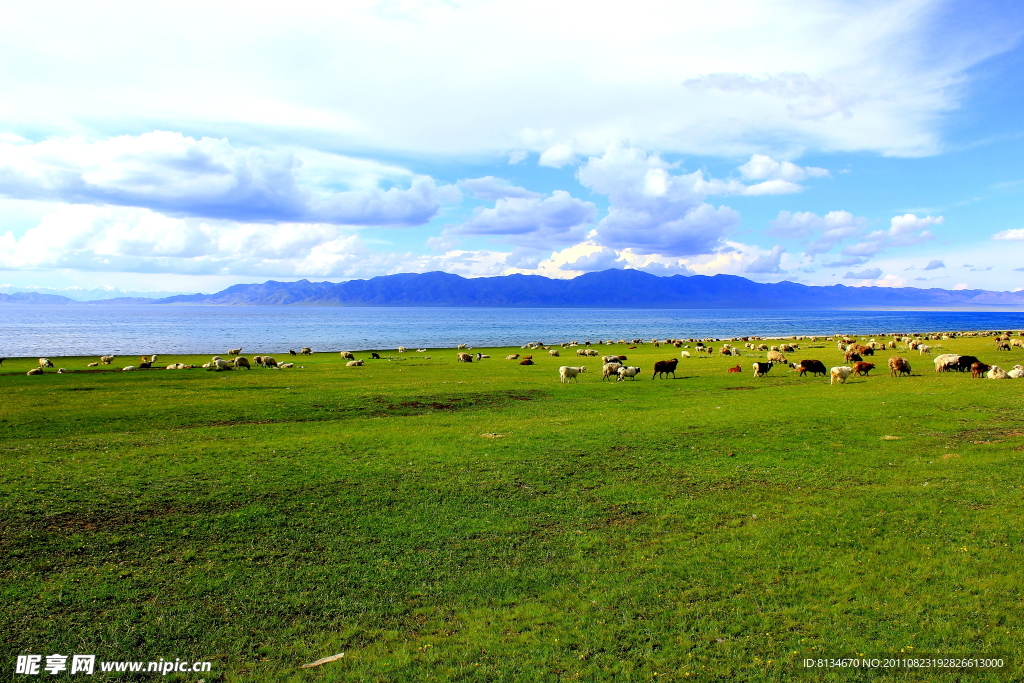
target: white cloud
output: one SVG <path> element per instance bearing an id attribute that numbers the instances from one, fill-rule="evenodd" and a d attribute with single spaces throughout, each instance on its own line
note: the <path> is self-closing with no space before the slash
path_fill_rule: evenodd
<path id="1" fill-rule="evenodd" d="M 596 192 L 607 195 L 610 201 L 608 213 L 596 227 L 596 242 L 615 249 L 629 248 L 640 254 L 661 254 L 669 256 L 682 256 L 712 252 L 721 245 L 723 237 L 738 221 L 738 213 L 727 207 L 714 207 L 702 201 L 705 194 L 718 188 L 714 181 L 708 182 L 700 172 L 675 176 L 668 171 L 675 167 L 655 155 L 650 155 L 642 150 L 614 145 L 599 157 L 592 157 L 578 169 L 577 177 L 583 185 Z"/>
<path id="2" fill-rule="evenodd" d="M 934 235 L 925 228 L 934 225 L 938 225 L 944 223 L 944 218 L 928 216 L 920 218 L 913 214 L 906 214 L 901 216 L 896 216 L 891 219 L 889 229 L 882 231 L 874 231 L 866 235 L 864 241 L 845 247 L 842 252 L 845 256 L 862 257 L 871 257 L 889 248 L 911 246 L 933 239 Z"/>
<path id="3" fill-rule="evenodd" d="M 130 30 L 126 30 L 124 4 L 26 4 L 6 9 L 4 41 L 0 41 L 0 63 L 5 64 L 3 119 L 14 127 L 67 133 L 124 126 L 124 122 L 188 122 L 190 130 L 272 131 L 279 139 L 337 141 L 335 148 L 494 154 L 517 148 L 527 128 L 552 133 L 529 150 L 541 153 L 557 140 L 571 140 L 579 154 L 596 154 L 616 138 L 663 152 L 764 153 L 763 140 L 771 138 L 779 148 L 876 151 L 887 154 L 920 154 L 935 151 L 943 114 L 956 106 L 965 91 L 957 88 L 970 68 L 1013 45 L 1021 15 L 1008 4 L 989 12 L 936 0 L 896 0 L 873 3 L 743 0 L 738 4 L 640 0 L 625 13 L 618 4 L 543 1 L 385 3 L 373 1 L 290 5 L 287 12 L 257 0 L 240 13 L 235 6 L 183 1 L 172 14 L 155 5 L 132 5 Z M 969 22 L 942 15 L 960 12 Z"/>
<path id="4" fill-rule="evenodd" d="M 470 219 L 457 227 L 448 230 L 451 234 L 469 236 L 501 236 L 503 240 L 521 246 L 545 247 L 551 245 L 575 243 L 582 240 L 588 227 L 596 216 L 595 204 L 574 198 L 565 191 L 557 190 L 549 197 L 514 197 L 498 199 L 493 208 L 478 208 Z"/>
<path id="5" fill-rule="evenodd" d="M 938 259 L 934 259 L 929 262 L 922 270 L 927 270 L 942 269 L 946 268 L 944 261 Z"/>
<path id="6" fill-rule="evenodd" d="M 619 253 L 606 247 L 601 247 L 589 253 L 580 256 L 573 261 L 564 263 L 559 266 L 560 269 L 581 272 L 587 272 L 600 271 L 612 268 L 620 268 L 627 263 Z"/>
<path id="7" fill-rule="evenodd" d="M 462 180 L 457 184 L 463 188 L 470 190 L 476 198 L 491 201 L 508 198 L 536 198 L 543 195 L 510 184 L 493 176 L 486 176 L 481 178 Z"/>
<path id="8" fill-rule="evenodd" d="M 779 245 L 775 245 L 772 249 L 770 253 L 757 259 L 746 268 L 744 272 L 762 274 L 779 273 L 783 272 L 780 266 L 780 261 L 785 249 Z"/>
<path id="9" fill-rule="evenodd" d="M 743 178 L 747 180 L 777 180 L 797 183 L 808 177 L 826 177 L 830 174 L 826 169 L 814 167 L 801 167 L 788 161 L 777 161 L 766 155 L 760 154 L 753 154 L 748 162 L 738 168 Z"/>
<path id="10" fill-rule="evenodd" d="M 848 272 L 842 277 L 845 279 L 874 280 L 880 278 L 882 274 L 882 270 L 878 267 L 873 269 L 869 269 L 859 272 Z"/>
<path id="11" fill-rule="evenodd" d="M 53 139 L 38 143 L 0 143 L 0 194 L 13 198 L 58 201 L 69 203 L 142 207 L 170 214 L 245 221 L 321 222 L 336 224 L 409 226 L 424 224 L 437 214 L 443 202 L 459 201 L 458 188 L 437 186 L 431 178 L 377 162 L 306 150 L 299 152 L 234 147 L 227 139 L 193 138 L 177 133 L 157 131 L 136 136 L 121 136 L 95 142 L 77 138 Z M 408 189 L 377 187 L 381 181 L 408 184 Z"/>
<path id="12" fill-rule="evenodd" d="M 541 154 L 537 165 L 558 168 L 577 162 L 576 156 L 571 146 L 564 144 L 557 144 L 550 147 Z"/>
<path id="13" fill-rule="evenodd" d="M 817 237 L 806 244 L 806 253 L 812 256 L 828 252 L 840 242 L 863 232 L 866 221 L 863 217 L 856 217 L 848 211 L 833 211 L 821 217 L 811 212 L 797 212 L 781 211 L 772 222 L 768 233 L 776 237 L 805 240 Z"/>
<path id="14" fill-rule="evenodd" d="M 1002 231 L 992 235 L 991 239 L 998 240 L 1019 241 L 1024 240 L 1024 229 L 1011 229 Z"/>

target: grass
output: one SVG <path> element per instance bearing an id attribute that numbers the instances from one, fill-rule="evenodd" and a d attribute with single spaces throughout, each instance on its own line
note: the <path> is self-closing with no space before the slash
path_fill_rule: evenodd
<path id="1" fill-rule="evenodd" d="M 803 658 L 922 655 L 1005 657 L 1007 670 L 970 673 L 971 680 L 1012 680 L 1020 675 L 1023 589 L 1019 580 L 1024 434 L 1020 382 L 972 380 L 968 374 L 932 372 L 930 357 L 900 351 L 914 366 L 913 377 L 889 378 L 882 352 L 875 375 L 836 386 L 775 367 L 766 378 L 752 378 L 749 363 L 765 355 L 683 359 L 674 380 L 649 380 L 654 360 L 678 356 L 677 348 L 603 346 L 645 369 L 639 381 L 600 382 L 600 360 L 536 353 L 532 368 L 503 359 L 516 349 L 488 349 L 492 359 L 456 364 L 455 349 L 410 353 L 348 369 L 334 353 L 300 358 L 292 370 L 83 372 L 94 358 L 57 358 L 72 374 L 26 377 L 35 359 L 8 359 L 0 370 L 0 637 L 11 669 L 16 654 L 89 653 L 101 660 L 210 659 L 205 681 L 401 681 L 962 680 L 962 671 L 803 670 Z M 990 337 L 935 341 L 932 352 L 969 353 L 1007 369 L 1024 361 L 1024 351 L 996 352 Z M 842 365 L 835 343 L 805 343 L 796 356 Z M 578 385 L 557 382 L 560 364 L 588 365 Z M 313 669 L 299 666 L 343 651 L 345 658 Z M 198 680 L 199 675 L 169 674 L 166 680 Z M 158 363 L 209 360 L 174 356 Z M 739 360 L 744 374 L 725 374 Z"/>

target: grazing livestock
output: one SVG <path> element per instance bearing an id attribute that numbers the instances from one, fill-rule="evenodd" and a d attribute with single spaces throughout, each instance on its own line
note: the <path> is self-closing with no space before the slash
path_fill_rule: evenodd
<path id="1" fill-rule="evenodd" d="M 0 358 L 0 366 L 2 366 L 4 361 L 8 359 L 5 356 L 4 358 Z"/>
<path id="2" fill-rule="evenodd" d="M 228 355 L 235 356 L 239 355 L 241 353 L 242 349 L 240 346 L 239 348 L 228 350 L 227 353 Z"/>
<path id="3" fill-rule="evenodd" d="M 312 355 L 313 352 L 312 352 L 310 347 L 302 347 L 300 350 L 300 354 L 305 355 Z"/>
<path id="4" fill-rule="evenodd" d="M 584 366 L 575 367 L 571 366 L 561 366 L 559 369 L 560 383 L 567 383 L 571 380 L 575 380 L 578 384 L 578 375 L 586 371 L 586 367 Z"/>
<path id="5" fill-rule="evenodd" d="M 69 371 L 67 369 L 63 368 L 59 368 L 58 370 L 57 368 L 57 374 L 67 374 Z"/>
<path id="6" fill-rule="evenodd" d="M 473 358 L 471 354 L 463 352 L 457 353 L 457 362 L 462 362 L 469 363 L 473 362 Z"/>
<path id="7" fill-rule="evenodd" d="M 608 362 L 603 365 L 602 372 L 602 382 L 609 377 L 616 377 L 619 369 L 624 366 L 617 362 Z"/>
<path id="8" fill-rule="evenodd" d="M 400 347 L 397 347 L 397 352 L 400 353 L 406 353 L 407 351 L 406 347 L 402 346 L 398 346 Z"/>
<path id="9" fill-rule="evenodd" d="M 987 375 L 988 379 L 1010 379 L 1009 374 L 994 364 L 990 369 Z"/>
<path id="10" fill-rule="evenodd" d="M 856 351 L 851 349 L 845 352 L 844 357 L 847 362 L 857 362 L 863 360 L 860 354 Z"/>
<path id="11" fill-rule="evenodd" d="M 218 358 L 212 362 L 212 367 L 217 371 L 232 370 L 234 366 L 230 363 L 224 359 Z"/>
<path id="12" fill-rule="evenodd" d="M 381 359 L 381 357 L 378 353 L 374 352 L 372 353 L 371 354 L 371 359 Z"/>
<path id="13" fill-rule="evenodd" d="M 1011 347 L 1009 343 L 1005 341 L 999 341 L 996 345 L 996 351 L 1010 351 Z"/>
<path id="14" fill-rule="evenodd" d="M 266 368 L 274 368 L 278 367 L 278 363 L 274 357 L 268 356 L 262 356 L 262 365 Z"/>
<path id="15" fill-rule="evenodd" d="M 346 362 L 346 367 L 360 367 L 364 365 L 364 360 L 350 360 Z"/>
<path id="16" fill-rule="evenodd" d="M 684 350 L 680 352 L 680 357 L 683 358 L 691 358 L 691 355 L 689 351 L 685 350 Z"/>
<path id="17" fill-rule="evenodd" d="M 642 370 L 640 367 L 630 366 L 623 367 L 620 367 L 617 372 L 618 376 L 617 381 L 623 381 L 627 378 L 631 378 L 635 381 L 636 377 L 640 374 Z"/>
<path id="18" fill-rule="evenodd" d="M 298 355 L 296 354 L 298 353 L 294 350 L 290 349 L 288 351 L 289 355 L 294 356 Z"/>
<path id="19" fill-rule="evenodd" d="M 927 345 L 921 345 L 917 346 L 917 349 L 921 355 L 925 354 L 926 353 L 931 353 L 931 347 Z"/>
<path id="20" fill-rule="evenodd" d="M 27 371 L 26 375 L 30 376 L 35 375 L 40 375 L 44 374 L 42 368 L 38 368 L 29 369 L 31 370 Z"/>
<path id="21" fill-rule="evenodd" d="M 814 376 L 820 374 L 825 377 L 828 373 L 828 372 L 823 362 L 819 360 L 809 359 L 799 361 L 799 364 L 790 364 L 790 367 L 799 372 L 799 376 L 803 376 L 809 372 Z"/>
<path id="22" fill-rule="evenodd" d="M 115 357 L 116 356 L 110 355 L 106 355 L 108 356 L 101 356 L 100 359 L 100 363 L 105 364 L 111 364 Z"/>
<path id="23" fill-rule="evenodd" d="M 831 368 L 830 373 L 830 385 L 837 383 L 844 384 L 849 377 L 853 372 L 853 368 L 848 366 L 839 366 Z"/>
<path id="24" fill-rule="evenodd" d="M 670 372 L 675 379 L 675 371 L 679 360 L 674 358 L 668 360 L 656 361 L 654 367 L 652 378 L 652 380 L 659 376 L 668 375 Z"/>
<path id="25" fill-rule="evenodd" d="M 741 373 L 742 371 L 740 366 L 738 363 L 738 365 L 727 369 L 728 374 L 729 373 Z"/>
<path id="26" fill-rule="evenodd" d="M 97 362 L 87 363 L 87 367 L 96 367 L 100 364 Z"/>
<path id="27" fill-rule="evenodd" d="M 763 377 L 771 370 L 773 363 L 769 361 L 765 363 L 761 362 L 755 362 L 752 364 L 754 377 Z"/>
<path id="28" fill-rule="evenodd" d="M 126 366 L 122 368 L 122 371 L 135 371 L 137 367 L 129 365 L 131 366 Z"/>
<path id="29" fill-rule="evenodd" d="M 478 361 L 484 359 L 488 359 L 491 357 L 487 354 L 483 354 L 479 352 L 476 353 L 476 358 Z"/>
<path id="30" fill-rule="evenodd" d="M 854 374 L 862 376 L 868 376 L 868 373 L 876 367 L 875 364 L 861 361 L 854 364 L 853 368 Z"/>
<path id="31" fill-rule="evenodd" d="M 48 367 L 52 368 L 54 366 L 51 360 L 47 358 L 38 358 L 38 367 L 41 368 Z"/>
<path id="32" fill-rule="evenodd" d="M 1013 369 L 1012 369 L 1007 373 L 1009 377 L 1013 379 L 1017 379 L 1024 378 L 1024 366 L 1020 365 L 1015 365 Z"/>
<path id="33" fill-rule="evenodd" d="M 517 353 L 515 354 L 511 354 L 507 356 L 506 355 L 506 360 L 518 360 L 520 356 L 521 355 Z"/>
<path id="34" fill-rule="evenodd" d="M 972 363 L 971 368 L 972 378 L 983 378 L 986 372 L 988 372 L 992 367 L 979 361 Z"/>
<path id="35" fill-rule="evenodd" d="M 533 365 L 535 364 L 533 360 L 528 358 L 521 361 L 520 361 L 519 365 L 525 365 L 523 366 Z"/>
<path id="36" fill-rule="evenodd" d="M 782 363 L 784 364 L 788 362 L 783 354 L 779 351 L 769 351 L 767 355 L 767 360 L 772 363 Z"/>
<path id="37" fill-rule="evenodd" d="M 281 369 L 285 369 L 292 368 L 294 367 L 294 363 L 288 362 L 290 363 L 283 363 L 278 366 Z M 363 362 L 361 361 L 357 361 L 361 363 Z"/>
<path id="38" fill-rule="evenodd" d="M 946 372 L 952 369 L 957 369 L 959 366 L 960 355 L 956 354 L 942 354 L 932 359 L 935 367 L 935 372 Z"/>
<path id="39" fill-rule="evenodd" d="M 248 370 L 252 370 L 248 359 L 244 357 L 238 356 L 232 361 L 235 368 L 244 368 Z"/>
<path id="40" fill-rule="evenodd" d="M 349 351 L 343 351 L 339 353 L 339 354 L 342 359 L 351 360 L 355 360 L 355 357 L 353 353 Z"/>
<path id="41" fill-rule="evenodd" d="M 971 367 L 975 362 L 979 362 L 979 359 L 973 356 L 961 355 L 958 359 L 956 363 L 948 369 L 959 371 L 957 372 L 965 372 L 971 369 Z"/>
<path id="42" fill-rule="evenodd" d="M 889 359 L 888 364 L 893 377 L 901 376 L 905 374 L 909 376 L 911 373 L 911 367 L 907 359 L 898 356 L 894 356 Z"/>

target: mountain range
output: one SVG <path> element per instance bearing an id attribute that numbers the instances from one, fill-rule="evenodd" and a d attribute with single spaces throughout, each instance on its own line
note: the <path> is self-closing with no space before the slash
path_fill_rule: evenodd
<path id="1" fill-rule="evenodd" d="M 796 310 L 837 309 L 948 308 L 1024 306 L 1024 292 L 871 287 L 811 286 L 785 281 L 766 285 L 733 275 L 660 277 L 636 270 L 613 269 L 585 274 L 569 280 L 523 275 L 470 278 L 443 272 L 397 274 L 339 283 L 301 281 L 235 285 L 214 294 L 179 295 L 156 299 L 129 297 L 88 302 L 92 304 L 211 305 L 400 306 L 599 308 L 741 308 L 792 309 Z M 56 295 L 21 293 L 0 296 L 0 303 L 84 303 Z"/>

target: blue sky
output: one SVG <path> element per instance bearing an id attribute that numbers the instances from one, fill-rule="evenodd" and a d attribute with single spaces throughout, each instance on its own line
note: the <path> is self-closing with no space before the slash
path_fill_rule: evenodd
<path id="1" fill-rule="evenodd" d="M 138 3 L 55 3 L 4 9 L 0 41 L 0 289 L 111 287 L 134 291 L 214 291 L 235 283 L 298 279 L 337 280 L 440 269 L 468 276 L 533 273 L 562 278 L 611 267 L 635 268 L 661 275 L 730 273 L 759 281 L 1012 290 L 1024 287 L 1024 4 L 1006 1 L 694 1 L 598 2 L 366 0 L 342 3 L 177 3 L 172 7 Z"/>

